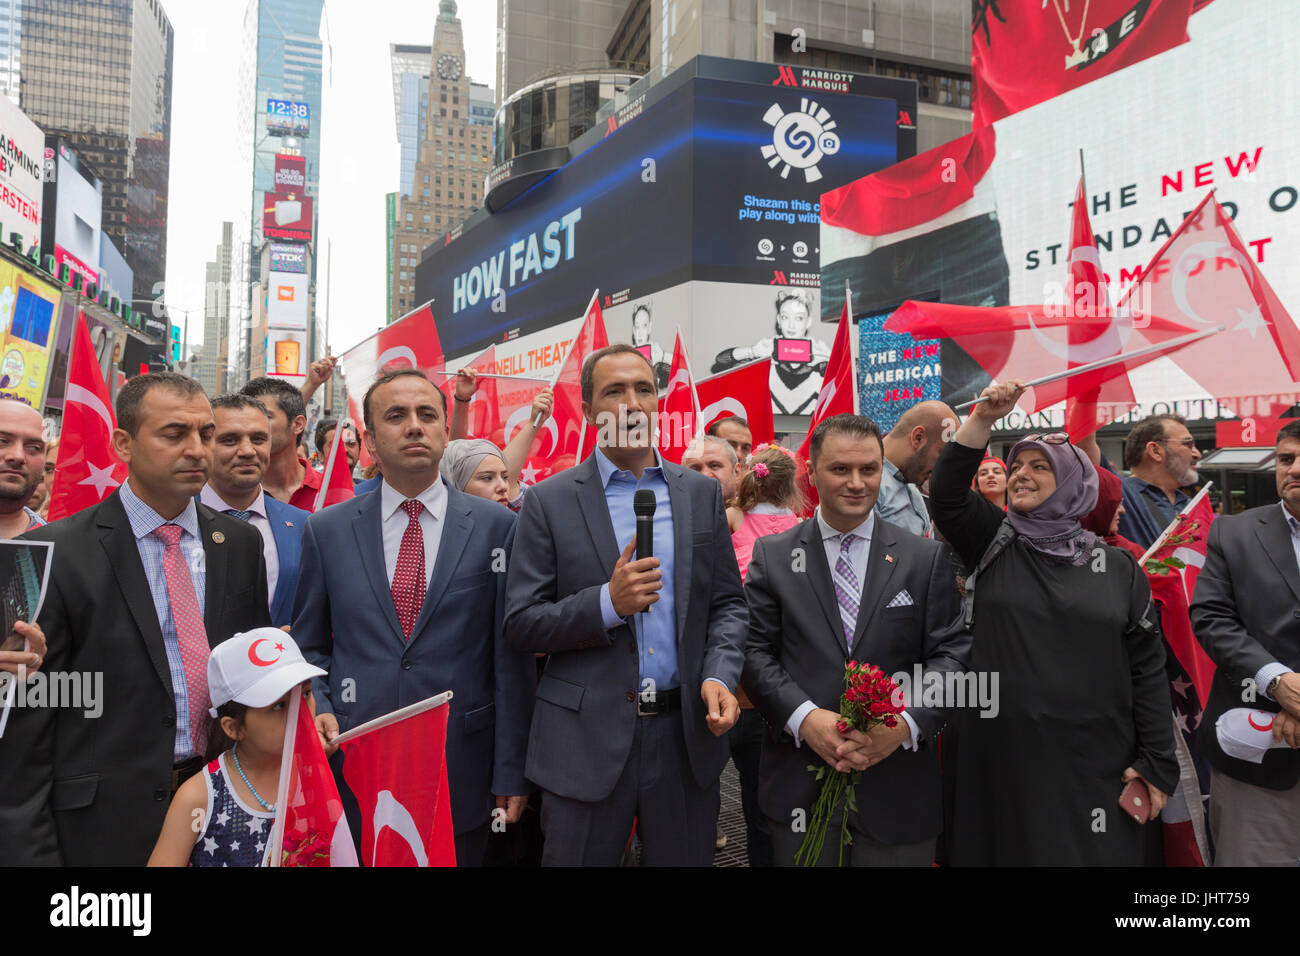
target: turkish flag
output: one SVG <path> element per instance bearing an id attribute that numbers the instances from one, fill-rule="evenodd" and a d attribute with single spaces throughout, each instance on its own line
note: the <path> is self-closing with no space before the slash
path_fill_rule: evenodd
<path id="1" fill-rule="evenodd" d="M 313 513 L 325 507 L 350 499 L 354 497 L 354 488 L 346 453 L 342 444 L 345 424 L 349 424 L 352 420 L 348 419 L 336 426 L 327 458 L 321 483 L 312 508 Z"/>
<path id="2" fill-rule="evenodd" d="M 111 437 L 116 425 L 107 385 L 101 373 L 84 317 L 79 311 L 73 344 L 56 469 L 50 493 L 48 520 L 53 522 L 100 502 L 126 479 L 128 470 L 114 452 Z"/>
<path id="3" fill-rule="evenodd" d="M 680 465 L 684 452 L 692 440 L 702 431 L 699 427 L 699 403 L 694 386 L 688 358 L 679 329 L 676 338 L 668 385 L 659 403 L 658 448 L 663 458 Z"/>
<path id="4" fill-rule="evenodd" d="M 356 851 L 336 783 L 323 750 L 310 708 L 301 703 L 301 688 L 295 687 L 290 700 L 290 713 L 286 726 L 277 803 L 278 812 L 269 843 L 267 865 L 305 867 L 358 866 Z"/>
<path id="5" fill-rule="evenodd" d="M 812 434 L 818 424 L 825 419 L 840 414 L 854 414 L 856 403 L 854 399 L 856 386 L 851 348 L 851 298 L 846 294 L 845 303 L 840 317 L 818 400 L 813 412 L 808 433 L 796 457 L 809 462 Z"/>
<path id="6" fill-rule="evenodd" d="M 381 370 L 397 368 L 416 368 L 425 372 L 436 384 L 440 380 L 433 374 L 443 372 L 444 358 L 431 307 L 427 304 L 403 317 L 342 354 L 339 361 L 348 385 L 349 415 L 355 423 L 364 423 L 362 403 L 365 394 Z M 363 442 L 361 449 L 361 463 L 367 465 L 371 462 Z"/>
<path id="7" fill-rule="evenodd" d="M 362 817 L 362 860 L 366 866 L 456 866 L 445 749 L 450 694 L 446 692 L 355 728 L 337 738 L 344 756 L 342 777 L 356 798 Z"/>
<path id="8" fill-rule="evenodd" d="M 1189 676 L 1201 705 L 1208 699 L 1215 666 L 1195 637 L 1189 620 L 1189 608 L 1197 577 L 1206 560 L 1209 530 L 1215 518 L 1206 487 L 1171 524 L 1163 542 L 1144 563 L 1151 586 L 1153 597 L 1162 607 L 1161 622 L 1167 644 L 1180 665 Z"/>
<path id="9" fill-rule="evenodd" d="M 808 433 L 795 456 L 797 466 L 796 483 L 803 493 L 810 509 L 819 504 L 819 495 L 808 477 L 808 470 L 811 466 L 811 445 L 813 432 L 824 419 L 840 414 L 852 414 L 856 412 L 856 387 L 850 337 L 852 325 L 851 297 L 846 290 L 846 296 L 819 397 L 810 422 Z"/>
<path id="10" fill-rule="evenodd" d="M 587 356 L 609 344 L 597 291 L 593 294 L 586 311 L 584 321 L 554 379 L 554 412 L 544 423 L 532 445 L 521 480 L 530 485 L 576 464 L 596 446 L 596 430 L 586 423 L 581 406 L 580 372 Z"/>
<path id="11" fill-rule="evenodd" d="M 1064 301 L 1070 322 L 1067 331 L 1067 361 L 1070 368 L 1086 364 L 1095 357 L 1112 357 L 1122 353 L 1119 329 L 1114 323 L 1105 278 L 1090 221 L 1084 180 L 1081 176 L 1074 200 Z M 1112 420 L 1131 409 L 1136 402 L 1127 373 L 1123 372 L 1086 391 L 1067 394 L 1066 431 L 1075 442 L 1094 432 L 1104 423 L 1096 411 L 1099 405 L 1108 409 L 1106 420 Z M 1083 318 L 1109 322 L 1099 330 L 1076 320 Z M 1096 355 L 1099 349 L 1109 355 Z"/>
<path id="12" fill-rule="evenodd" d="M 972 24 L 973 125 L 979 128 L 1186 42 L 1193 0 L 1090 0 L 1072 5 L 1065 0 L 1013 0 L 1009 3 L 975 0 Z"/>
<path id="13" fill-rule="evenodd" d="M 498 391 L 497 378 L 485 377 L 478 380 L 476 390 L 469 403 L 467 411 L 466 438 L 491 438 L 494 432 L 502 426 L 498 404 Z M 495 344 L 461 367 L 471 369 L 478 373 L 490 376 L 496 372 Z M 454 410 L 456 376 L 450 370 L 446 370 L 443 388 L 446 396 L 448 409 Z"/>
<path id="14" fill-rule="evenodd" d="M 1135 315 L 1136 338 L 1155 344 L 1185 334 L 1217 329 L 1221 330 L 1170 353 L 1170 359 L 1238 417 L 1277 418 L 1296 402 L 1300 372 L 1300 333 L 1212 192 L 1195 208 L 1143 270 L 1140 280 L 1128 289 L 1115 311 Z"/>
<path id="15" fill-rule="evenodd" d="M 745 418 L 755 446 L 774 441 L 774 424 L 771 406 L 771 391 L 770 387 L 771 359 L 765 358 L 698 381 L 694 386 L 700 409 L 700 423 L 704 431 L 720 418 L 734 416 Z"/>

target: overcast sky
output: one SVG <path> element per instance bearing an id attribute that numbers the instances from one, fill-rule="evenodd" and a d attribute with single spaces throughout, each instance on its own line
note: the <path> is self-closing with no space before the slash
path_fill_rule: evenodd
<path id="1" fill-rule="evenodd" d="M 323 178 L 318 204 L 322 221 L 332 238 L 333 278 L 330 289 L 330 346 L 337 355 L 385 323 L 385 194 L 397 190 L 399 173 L 389 43 L 431 44 L 438 7 L 436 0 L 327 0 L 334 64 L 334 96 L 321 108 L 324 144 L 343 143 L 343 155 L 322 156 Z M 237 221 L 250 215 L 251 197 L 238 191 L 238 177 L 231 177 L 233 129 L 247 118 L 236 117 L 236 74 L 246 0 L 162 0 L 175 31 L 166 298 L 175 324 L 183 326 L 187 309 L 190 349 L 202 341 L 205 265 L 215 255 L 223 220 Z M 464 32 L 468 76 L 494 86 L 496 4 L 490 0 L 461 0 L 458 11 Z M 318 309 L 323 321 L 326 295 L 326 252 L 318 247 Z"/>

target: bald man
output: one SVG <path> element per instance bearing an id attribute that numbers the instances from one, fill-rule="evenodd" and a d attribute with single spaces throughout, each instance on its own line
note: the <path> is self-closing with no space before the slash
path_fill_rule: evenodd
<path id="1" fill-rule="evenodd" d="M 27 506 L 44 476 L 45 453 L 44 422 L 41 415 L 31 406 L 13 399 L 0 399 L 0 538 L 10 539 L 45 523 Z"/>
<path id="2" fill-rule="evenodd" d="M 932 537 L 930 517 L 919 488 L 929 477 L 947 438 L 952 436 L 959 424 L 959 419 L 950 407 L 940 401 L 926 401 L 909 408 L 884 438 L 884 464 L 881 485 L 875 511 L 884 520 L 921 536 Z"/>

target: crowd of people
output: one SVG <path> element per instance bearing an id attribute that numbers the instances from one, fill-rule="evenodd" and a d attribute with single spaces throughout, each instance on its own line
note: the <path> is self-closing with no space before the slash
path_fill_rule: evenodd
<path id="1" fill-rule="evenodd" d="M 55 543 L 38 621 L 16 625 L 0 665 L 27 681 L 41 674 L 103 674 L 102 715 L 68 707 L 14 707 L 0 742 L 0 864 L 257 866 L 265 859 L 289 692 L 301 685 L 327 755 L 344 730 L 451 689 L 446 755 L 458 865 L 620 865 L 633 847 L 642 866 L 709 866 L 719 845 L 720 777 L 730 759 L 739 775 L 750 865 L 794 865 L 820 784 L 810 765 L 853 776 L 849 798 L 834 810 L 850 865 L 1148 865 L 1159 862 L 1158 816 L 1191 769 L 1179 761 L 1161 613 L 1138 560 L 1188 502 L 1201 452 L 1177 415 L 1150 416 L 1129 432 L 1120 476 L 1093 440 L 1029 433 L 1002 459 L 989 454 L 990 433 L 1024 391 L 1019 381 L 990 385 L 964 421 L 942 402 L 915 405 L 887 433 L 862 415 L 834 415 L 815 426 L 806 463 L 778 444 L 755 445 L 743 418 L 719 419 L 672 464 L 649 439 L 659 397 L 656 370 L 639 348 L 614 344 L 587 357 L 580 396 L 598 443 L 586 459 L 531 487 L 519 482 L 529 447 L 554 400 L 546 391 L 507 447 L 466 434 L 476 375 L 463 369 L 447 394 L 418 369 L 384 371 L 364 390 L 362 427 L 327 418 L 307 437 L 306 400 L 334 369 L 318 362 L 306 392 L 266 377 L 211 400 L 193 379 L 164 371 L 131 378 L 118 392 L 113 446 L 129 477 L 97 505 L 47 525 L 38 512 L 54 466 L 36 411 L 0 400 L 0 537 Z M 1217 671 L 1196 744 L 1213 769 L 1209 817 L 1215 864 L 1295 866 L 1300 854 L 1300 422 L 1277 433 L 1277 503 L 1216 519 L 1190 609 L 1195 635 Z M 854 661 L 915 678 L 899 721 L 858 732 L 839 720 L 846 664 Z M 1271 714 L 1275 747 L 1257 762 L 1227 753 L 1215 736 L 1217 718 L 1244 703 Z M 356 481 L 353 498 L 314 511 L 324 467 L 337 432 Z M 638 556 L 634 501 L 653 496 L 653 556 Z M 839 841 L 830 841 L 816 864 L 837 865 Z M 278 648 L 273 666 L 256 656 L 263 640 Z M 961 686 L 991 687 L 993 695 L 952 695 Z M 356 474 L 363 447 L 372 473 Z"/>

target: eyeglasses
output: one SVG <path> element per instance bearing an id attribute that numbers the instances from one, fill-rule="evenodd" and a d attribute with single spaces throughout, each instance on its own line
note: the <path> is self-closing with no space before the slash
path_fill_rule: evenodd
<path id="1" fill-rule="evenodd" d="M 1035 433 L 1024 435 L 1021 441 L 1038 441 L 1046 444 L 1055 445 L 1069 444 L 1070 440 L 1068 434 L 1063 432 L 1051 433 Z"/>
<path id="2" fill-rule="evenodd" d="M 1191 437 L 1180 439 L 1163 439 L 1157 440 L 1161 443 L 1174 444 L 1181 445 L 1189 449 L 1195 447 L 1195 439 Z"/>

